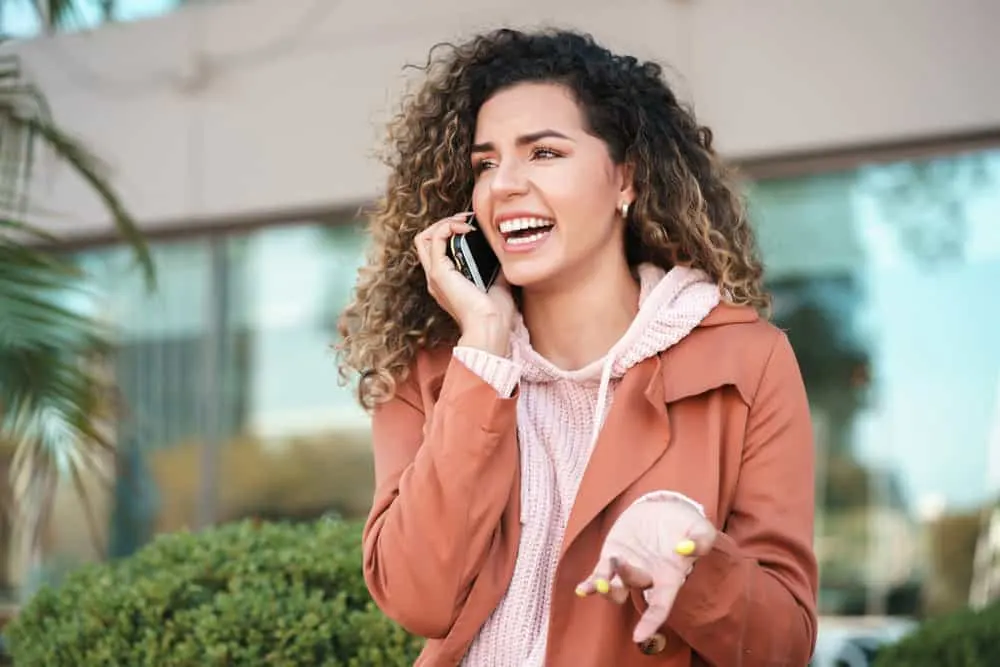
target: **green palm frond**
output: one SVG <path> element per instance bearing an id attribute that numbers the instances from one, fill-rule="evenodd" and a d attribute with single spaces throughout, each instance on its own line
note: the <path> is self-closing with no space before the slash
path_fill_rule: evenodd
<path id="1" fill-rule="evenodd" d="M 43 0 L 42 5 L 52 25 L 74 25 L 79 21 L 80 15 L 79 0 Z"/>
<path id="2" fill-rule="evenodd" d="M 0 56 L 0 444 L 13 453 L 8 496 L 12 501 L 35 547 L 51 512 L 56 486 L 60 480 L 72 481 L 86 509 L 89 505 L 82 480 L 96 473 L 106 477 L 113 464 L 113 419 L 116 405 L 108 370 L 113 335 L 82 304 L 88 303 L 85 277 L 73 261 L 53 250 L 54 235 L 23 219 L 31 208 L 30 187 L 36 152 L 43 148 L 82 178 L 101 198 L 113 222 L 133 251 L 150 290 L 155 286 L 155 268 L 142 235 L 111 187 L 99 160 L 54 123 L 41 92 L 23 78 L 16 58 Z M 93 538 L 97 540 L 93 517 L 87 512 Z"/>
<path id="3" fill-rule="evenodd" d="M 29 204 L 29 185 L 33 171 L 37 149 L 42 146 L 81 177 L 100 198 L 120 234 L 134 250 L 148 287 L 152 288 L 155 283 L 155 270 L 148 248 L 133 219 L 114 192 L 101 161 L 79 142 L 56 125 L 44 97 L 38 89 L 24 78 L 16 55 L 0 56 L 0 206 L 11 212 L 27 211 Z"/>
<path id="4" fill-rule="evenodd" d="M 108 472 L 113 449 L 109 431 L 114 403 L 110 385 L 102 375 L 102 362 L 110 348 L 111 335 L 72 302 L 83 297 L 80 275 L 70 263 L 29 247 L 0 240 L 0 440 L 12 444 L 16 451 L 11 472 L 14 494 L 33 540 L 37 540 L 47 519 L 56 480 L 63 478 L 77 480 L 82 476 Z"/>

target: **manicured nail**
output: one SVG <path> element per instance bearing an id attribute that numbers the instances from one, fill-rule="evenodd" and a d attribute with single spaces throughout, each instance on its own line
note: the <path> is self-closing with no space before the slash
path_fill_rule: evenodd
<path id="1" fill-rule="evenodd" d="M 676 553 L 685 556 L 689 556 L 695 552 L 696 546 L 694 542 L 688 538 L 678 543 L 675 549 Z"/>
<path id="2" fill-rule="evenodd" d="M 598 579 L 595 583 L 595 587 L 598 592 L 602 594 L 607 594 L 610 590 L 610 586 L 609 582 L 603 579 Z"/>
<path id="3" fill-rule="evenodd" d="M 472 211 L 465 211 L 467 212 L 462 212 L 454 214 L 451 218 L 458 219 L 463 219 L 469 217 L 475 213 Z"/>
<path id="4" fill-rule="evenodd" d="M 582 598 L 587 596 L 587 591 L 585 587 L 581 584 L 576 587 L 575 591 L 576 595 Z"/>

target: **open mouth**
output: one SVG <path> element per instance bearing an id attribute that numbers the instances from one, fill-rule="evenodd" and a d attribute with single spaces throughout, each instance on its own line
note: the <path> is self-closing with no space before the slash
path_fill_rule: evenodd
<path id="1" fill-rule="evenodd" d="M 508 246 L 515 246 L 537 243 L 546 237 L 554 227 L 554 221 L 545 218 L 528 217 L 505 220 L 499 224 L 499 232 Z"/>

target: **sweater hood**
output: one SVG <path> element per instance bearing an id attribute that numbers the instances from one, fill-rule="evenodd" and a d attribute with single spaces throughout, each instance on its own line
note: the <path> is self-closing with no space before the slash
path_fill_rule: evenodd
<path id="1" fill-rule="evenodd" d="M 512 338 L 512 358 L 522 367 L 521 381 L 541 383 L 565 380 L 584 384 L 595 383 L 599 386 L 595 418 L 594 438 L 599 431 L 608 405 L 611 382 L 620 378 L 631 368 L 648 358 L 657 355 L 683 339 L 720 303 L 720 289 L 703 271 L 685 267 L 674 267 L 668 272 L 652 264 L 643 264 L 638 267 L 640 290 L 638 313 L 624 334 L 611 348 L 605 356 L 579 369 L 569 370 L 560 369 L 532 349 L 528 332 L 521 317 L 516 317 Z"/>

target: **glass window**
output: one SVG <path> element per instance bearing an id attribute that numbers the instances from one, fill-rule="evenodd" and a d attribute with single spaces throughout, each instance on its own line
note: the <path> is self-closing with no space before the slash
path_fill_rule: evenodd
<path id="1" fill-rule="evenodd" d="M 357 225 L 329 226 L 313 225 L 269 228 L 227 241 L 233 290 L 232 324 L 236 330 L 246 331 L 250 341 L 247 356 L 252 369 L 248 376 L 246 433 L 263 438 L 283 437 L 295 434 L 309 435 L 337 430 L 367 429 L 368 417 L 357 404 L 350 389 L 339 386 L 334 351 L 337 317 L 349 298 L 362 260 L 364 237 Z"/>
<path id="2" fill-rule="evenodd" d="M 246 368 L 239 390 L 246 405 L 245 419 L 240 429 L 222 443 L 217 520 L 226 521 L 252 515 L 265 518 L 309 518 L 329 512 L 359 518 L 367 513 L 373 493 L 374 474 L 368 415 L 357 404 L 353 387 L 341 386 L 335 361 L 336 321 L 353 288 L 363 257 L 364 233 L 359 225 L 270 227 L 226 242 L 232 290 L 230 328 L 246 341 L 243 358 Z"/>
<path id="3" fill-rule="evenodd" d="M 775 300 L 775 322 L 785 328 L 796 350 L 810 396 L 818 445 L 817 546 L 821 561 L 821 609 L 828 615 L 919 615 L 941 612 L 968 604 L 974 576 L 973 555 L 985 514 L 996 500 L 1000 483 L 1000 316 L 996 293 L 1000 272 L 1000 151 L 958 155 L 934 160 L 868 166 L 854 171 L 755 183 L 750 200 Z"/>
<path id="4" fill-rule="evenodd" d="M 184 4 L 186 0 L 75 0 L 71 2 L 55 3 L 42 3 L 62 6 L 62 11 L 51 19 L 57 30 L 67 32 L 96 28 L 105 23 L 140 20 L 164 15 Z M 8 0 L 0 4 L 0 34 L 10 38 L 29 38 L 38 36 L 44 32 L 37 0 Z"/>
<path id="5" fill-rule="evenodd" d="M 147 293 L 127 250 L 115 247 L 84 251 L 78 257 L 89 278 L 90 302 L 77 304 L 115 327 L 117 339 L 115 369 L 124 408 L 118 438 L 120 468 L 112 491 L 103 499 L 110 525 L 110 555 L 127 555 L 158 533 L 194 527 L 204 520 L 231 520 L 251 515 L 275 517 L 314 516 L 331 510 L 356 517 L 365 513 L 371 500 L 373 475 L 367 416 L 354 400 L 354 388 L 340 385 L 335 359 L 336 319 L 349 297 L 362 258 L 364 237 L 359 225 L 300 224 L 217 237 L 153 243 L 152 249 L 159 272 L 156 293 Z M 57 500 L 53 541 L 42 572 L 30 576 L 51 576 L 44 571 L 96 556 L 85 531 L 80 508 L 69 488 Z"/>

